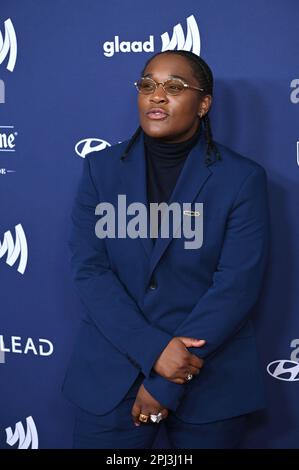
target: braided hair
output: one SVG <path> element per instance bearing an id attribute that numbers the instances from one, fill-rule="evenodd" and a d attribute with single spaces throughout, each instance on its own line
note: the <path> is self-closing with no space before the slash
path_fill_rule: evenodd
<path id="1" fill-rule="evenodd" d="M 144 74 L 145 70 L 150 62 L 156 57 L 163 54 L 168 54 L 179 55 L 185 58 L 189 63 L 192 69 L 193 73 L 200 85 L 200 87 L 204 89 L 203 94 L 213 96 L 213 83 L 214 83 L 212 71 L 206 62 L 200 57 L 190 51 L 180 50 L 166 50 L 168 51 L 159 52 L 149 58 L 142 71 L 142 77 Z M 210 119 L 207 112 L 202 118 L 200 118 L 203 123 L 203 129 L 206 142 L 206 151 L 205 164 L 208 166 L 216 160 L 221 160 L 220 153 L 213 139 Z M 137 130 L 131 138 L 125 151 L 121 158 L 124 159 L 141 132 L 141 127 L 139 126 Z M 215 159 L 213 162 L 213 156 L 214 155 Z"/>

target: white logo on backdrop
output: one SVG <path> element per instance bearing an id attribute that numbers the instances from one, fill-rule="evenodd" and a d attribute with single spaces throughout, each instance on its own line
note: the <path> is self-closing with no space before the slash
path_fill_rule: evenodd
<path id="1" fill-rule="evenodd" d="M 278 360 L 272 362 L 268 364 L 267 369 L 268 373 L 273 377 L 280 380 L 289 381 L 299 381 L 299 363 L 294 361 L 288 360 Z"/>
<path id="2" fill-rule="evenodd" d="M 19 273 L 24 274 L 26 268 L 28 257 L 28 249 L 26 237 L 23 229 L 21 224 L 15 225 L 15 243 L 10 231 L 6 231 L 4 234 L 3 242 L 0 241 L 0 259 L 7 253 L 6 262 L 9 266 L 13 266 L 19 258 L 19 263 L 17 269 Z"/>
<path id="3" fill-rule="evenodd" d="M 269 363 L 267 367 L 267 372 L 274 378 L 280 380 L 287 381 L 291 382 L 299 380 L 299 339 L 293 339 L 291 342 L 290 347 L 295 348 L 292 352 L 290 356 L 290 360 L 286 359 L 276 360 Z"/>
<path id="4" fill-rule="evenodd" d="M 181 50 L 191 51 L 199 56 L 200 54 L 201 43 L 199 29 L 196 21 L 194 15 L 192 15 L 186 18 L 187 26 L 187 31 L 186 38 L 182 26 L 180 23 L 174 26 L 171 40 L 168 33 L 166 32 L 161 35 L 162 44 L 161 51 L 178 49 Z M 120 52 L 125 53 L 131 52 L 135 53 L 140 52 L 154 52 L 155 48 L 154 40 L 154 36 L 150 35 L 148 40 L 143 42 L 141 41 L 120 41 L 119 36 L 115 36 L 113 41 L 106 41 L 103 45 L 104 55 L 107 57 L 111 57 L 116 53 Z"/>
<path id="5" fill-rule="evenodd" d="M 0 126 L 0 151 L 5 152 L 14 152 L 16 151 L 15 146 L 16 146 L 15 141 L 15 139 L 18 134 L 18 132 L 14 131 L 14 126 Z"/>
<path id="6" fill-rule="evenodd" d="M 7 19 L 4 23 L 5 29 L 5 34 L 4 41 L 0 30 L 0 64 L 3 63 L 7 55 L 9 55 L 9 58 L 6 67 L 11 73 L 14 69 L 17 57 L 17 40 L 14 28 L 11 19 Z"/>
<path id="7" fill-rule="evenodd" d="M 49 356 L 53 354 L 54 348 L 53 344 L 50 340 L 42 338 L 38 338 L 38 342 L 33 340 L 31 337 L 25 338 L 18 336 L 13 336 L 5 338 L 4 342 L 4 336 L 0 334 L 0 352 L 6 353 L 25 354 L 23 355 L 32 354 L 38 356 Z"/>
<path id="8" fill-rule="evenodd" d="M 23 425 L 21 421 L 17 422 L 15 426 L 15 431 L 13 432 L 11 427 L 6 427 L 6 437 L 7 435 L 6 443 L 11 446 L 13 446 L 18 442 L 18 449 L 38 449 L 38 436 L 37 429 L 32 416 L 26 417 L 26 432 Z"/>
<path id="9" fill-rule="evenodd" d="M 299 141 L 297 141 L 297 164 L 299 167 Z"/>
<path id="10" fill-rule="evenodd" d="M 192 15 L 186 19 L 187 23 L 187 34 L 186 39 L 181 24 L 174 25 L 173 32 L 171 40 L 168 33 L 166 32 L 161 35 L 162 43 L 162 51 L 169 50 L 174 50 L 174 49 L 190 51 L 200 56 L 201 43 L 199 29 L 195 17 Z"/>
<path id="11" fill-rule="evenodd" d="M 84 158 L 91 152 L 104 150 L 106 148 L 111 146 L 112 145 L 108 142 L 104 140 L 96 138 L 87 138 L 78 142 L 75 147 L 76 154 L 81 157 Z"/>

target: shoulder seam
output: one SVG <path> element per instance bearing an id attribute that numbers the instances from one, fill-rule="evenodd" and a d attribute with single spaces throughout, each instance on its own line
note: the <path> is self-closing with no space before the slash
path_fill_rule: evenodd
<path id="1" fill-rule="evenodd" d="M 235 198 L 234 199 L 232 206 L 232 208 L 234 207 L 237 200 L 242 190 L 246 183 L 253 174 L 261 170 L 263 168 L 257 168 L 253 168 L 255 169 L 247 175 L 242 182 L 237 193 Z"/>

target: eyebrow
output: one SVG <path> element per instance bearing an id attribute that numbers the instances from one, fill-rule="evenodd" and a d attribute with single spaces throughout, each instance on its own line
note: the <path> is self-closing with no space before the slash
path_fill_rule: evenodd
<path id="1" fill-rule="evenodd" d="M 176 78 L 180 79 L 184 81 L 186 81 L 186 78 L 183 77 L 178 75 L 169 75 L 169 78 Z M 145 77 L 151 77 L 154 75 L 150 73 L 145 75 L 143 76 Z"/>

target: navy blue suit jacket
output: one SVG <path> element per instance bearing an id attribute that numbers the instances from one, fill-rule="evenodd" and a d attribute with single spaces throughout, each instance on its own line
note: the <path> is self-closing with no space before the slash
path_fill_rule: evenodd
<path id="1" fill-rule="evenodd" d="M 127 145 L 125 142 L 87 156 L 72 213 L 72 226 L 70 238 L 71 262 L 76 287 L 84 307 L 84 315 L 63 386 L 64 393 L 73 403 L 94 414 L 105 414 L 114 408 L 123 398 L 137 377 L 142 377 L 144 386 L 159 401 L 187 422 L 203 423 L 248 413 L 264 406 L 263 386 L 250 313 L 259 296 L 267 257 L 268 237 L 268 211 L 266 175 L 264 169 L 258 164 L 217 143 L 222 159 L 208 166 L 204 163 L 206 146 L 203 135 L 186 160 L 169 202 L 203 202 L 203 245 L 197 249 L 184 249 L 184 238 L 158 238 L 153 246 L 151 238 L 98 238 L 95 233 L 95 225 L 99 217 L 95 215 L 95 207 L 100 202 L 111 202 L 116 208 L 118 194 L 126 194 L 127 205 L 133 202 L 147 204 L 146 183 L 146 170 L 142 132 L 125 159 L 120 159 Z M 205 347 L 189 349 L 206 361 L 199 375 L 186 384 L 178 386 L 153 372 L 153 365 L 173 336 L 186 336 L 206 339 Z"/>

